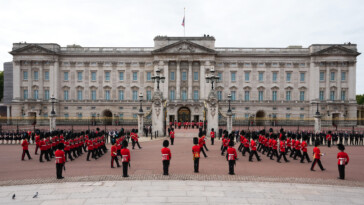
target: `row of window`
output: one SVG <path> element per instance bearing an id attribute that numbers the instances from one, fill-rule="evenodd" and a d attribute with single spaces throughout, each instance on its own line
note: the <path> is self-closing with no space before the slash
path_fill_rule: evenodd
<path id="1" fill-rule="evenodd" d="M 106 81 L 110 81 L 110 77 L 111 73 L 110 71 L 106 71 L 105 73 L 104 71 L 104 80 Z M 82 81 L 83 79 L 83 71 L 78 71 L 77 74 L 77 81 Z M 91 71 L 91 81 L 96 81 L 97 77 L 97 72 L 95 71 Z M 132 79 L 133 81 L 137 81 L 138 79 L 138 72 L 132 72 Z M 124 81 L 124 72 L 119 72 L 118 79 L 119 77 L 119 81 Z M 67 72 L 64 72 L 64 81 L 69 81 L 69 72 L 65 71 Z M 147 81 L 151 81 L 152 73 L 153 72 L 147 72 L 146 79 Z"/>
<path id="2" fill-rule="evenodd" d="M 39 91 L 37 90 L 33 90 L 33 99 L 38 100 L 39 98 Z M 44 100 L 49 100 L 50 98 L 49 90 L 44 90 Z M 28 99 L 29 97 L 29 95 L 28 90 L 23 90 L 23 99 Z"/>
<path id="3" fill-rule="evenodd" d="M 329 96 L 330 101 L 335 101 L 336 99 L 336 91 L 332 90 L 330 92 L 330 98 Z M 319 92 L 319 99 L 320 101 L 324 101 L 325 99 L 325 91 L 321 90 Z M 340 100 L 344 101 L 345 99 L 346 101 L 346 90 L 341 90 L 341 96 Z"/>
<path id="4" fill-rule="evenodd" d="M 175 96 L 176 98 L 175 94 L 175 90 L 170 90 L 169 98 L 170 100 L 174 100 L 176 99 Z M 199 100 L 199 92 L 198 90 L 194 90 L 193 93 L 193 100 Z M 187 100 L 187 92 L 186 90 L 182 90 L 181 95 L 181 99 L 183 100 Z"/>
<path id="5" fill-rule="evenodd" d="M 187 81 L 187 72 L 184 71 L 180 73 L 182 74 L 181 76 L 181 80 L 183 81 Z M 198 81 L 199 79 L 199 72 L 193 72 L 193 79 L 194 81 Z M 175 81 L 176 79 L 175 74 L 177 74 L 173 71 L 171 71 L 170 74 L 170 79 L 171 81 Z"/>
<path id="6" fill-rule="evenodd" d="M 39 71 L 33 71 L 33 80 L 38 81 L 39 79 Z M 45 81 L 49 81 L 49 71 L 44 71 L 44 79 Z M 28 71 L 23 71 L 23 80 L 28 80 Z"/>
<path id="7" fill-rule="evenodd" d="M 335 81 L 336 79 L 336 72 L 330 72 L 330 81 Z M 325 81 L 325 73 L 324 71 L 320 71 L 320 75 L 319 77 L 320 81 Z M 342 72 L 341 73 L 341 81 L 346 81 L 346 72 L 344 71 Z"/>
<path id="8" fill-rule="evenodd" d="M 291 82 L 292 78 L 292 72 L 286 72 L 286 82 Z M 264 72 L 259 72 L 258 75 L 258 80 L 261 82 L 265 81 L 264 80 Z M 273 82 L 277 82 L 278 72 L 272 72 L 272 80 Z M 250 81 L 250 72 L 244 72 L 244 77 L 245 81 Z M 236 82 L 236 72 L 231 72 L 231 82 Z M 304 82 L 305 80 L 305 73 L 301 72 L 300 75 L 300 82 Z M 222 75 L 220 72 L 218 75 L 220 79 L 221 81 L 222 79 Z"/>
<path id="9" fill-rule="evenodd" d="M 123 119 L 124 118 L 124 114 L 123 113 L 119 113 L 118 117 L 119 119 Z M 83 117 L 83 113 L 77 113 L 76 116 L 77 118 L 81 118 Z M 69 118 L 69 114 L 68 113 L 64 113 L 64 118 Z M 91 117 L 96 117 L 96 113 L 91 113 Z M 132 115 L 134 119 L 137 119 L 137 114 L 134 114 Z"/>

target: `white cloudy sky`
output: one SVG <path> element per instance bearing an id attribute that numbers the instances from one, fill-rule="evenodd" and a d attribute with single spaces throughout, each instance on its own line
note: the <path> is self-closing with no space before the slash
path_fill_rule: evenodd
<path id="1" fill-rule="evenodd" d="M 357 44 L 359 52 L 364 52 L 364 1 L 360 0 L 252 0 L 248 1 L 216 0 L 117 0 L 66 0 L 62 1 L 18 0 L 0 0 L 0 63 L 13 60 L 9 53 L 13 43 L 19 41 L 57 43 L 63 46 L 71 44 L 79 44 L 83 46 L 153 46 L 153 39 L 156 35 L 183 36 L 183 28 L 181 24 L 183 17 L 183 8 L 186 7 L 186 36 L 200 36 L 204 34 L 214 35 L 216 39 L 216 46 L 225 47 L 285 47 L 289 45 L 301 45 L 305 47 L 315 43 L 338 43 L 351 42 Z M 364 54 L 358 57 L 357 70 L 357 94 L 364 94 L 364 81 L 358 77 L 364 75 Z"/>

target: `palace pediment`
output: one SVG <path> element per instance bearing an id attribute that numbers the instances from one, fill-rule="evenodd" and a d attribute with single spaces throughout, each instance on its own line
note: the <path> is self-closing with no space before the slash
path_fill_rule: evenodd
<path id="1" fill-rule="evenodd" d="M 45 55 L 52 55 L 57 54 L 57 53 L 51 50 L 45 48 L 41 46 L 34 44 L 29 44 L 29 45 L 16 49 L 10 52 L 9 53 L 13 55 L 40 55 L 38 54 Z"/>
<path id="2" fill-rule="evenodd" d="M 335 45 L 331 46 L 322 50 L 316 52 L 311 55 L 320 56 L 320 55 L 327 56 L 356 56 L 360 55 L 360 53 L 354 50 L 346 48 L 342 46 L 338 45 Z"/>
<path id="3" fill-rule="evenodd" d="M 152 54 L 214 54 L 217 53 L 213 50 L 195 43 L 194 43 L 190 41 L 184 40 L 166 46 L 152 51 Z"/>

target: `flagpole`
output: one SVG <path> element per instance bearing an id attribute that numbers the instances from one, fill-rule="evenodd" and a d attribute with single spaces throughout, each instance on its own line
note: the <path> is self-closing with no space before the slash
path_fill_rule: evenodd
<path id="1" fill-rule="evenodd" d="M 185 24 L 186 26 L 185 21 L 185 7 L 184 10 L 184 38 L 185 36 Z"/>

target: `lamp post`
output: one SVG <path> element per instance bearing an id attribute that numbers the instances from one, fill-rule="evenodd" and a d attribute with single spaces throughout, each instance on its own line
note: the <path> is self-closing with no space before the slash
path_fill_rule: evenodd
<path id="1" fill-rule="evenodd" d="M 229 113 L 233 112 L 231 110 L 231 95 L 229 92 L 228 97 L 228 113 Z"/>
<path id="2" fill-rule="evenodd" d="M 317 101 L 316 106 L 317 104 L 317 109 L 314 117 L 315 119 L 315 123 L 314 125 L 315 129 L 315 133 L 317 133 L 321 132 L 321 116 L 319 110 L 319 104 Z"/>
<path id="3" fill-rule="evenodd" d="M 206 82 L 209 83 L 211 82 L 211 87 L 212 85 L 211 89 L 214 90 L 214 83 L 218 81 L 219 79 L 219 77 L 217 76 L 215 76 L 215 72 L 214 68 L 211 68 L 210 70 L 210 74 L 205 77 L 206 78 Z"/>
<path id="4" fill-rule="evenodd" d="M 143 109 L 142 109 L 143 93 L 141 92 L 139 93 L 140 109 L 139 109 L 139 112 L 143 112 Z M 159 86 L 158 86 L 158 89 L 159 89 Z M 159 85 L 159 84 L 158 84 Z"/>
<path id="5" fill-rule="evenodd" d="M 156 75 L 151 77 L 151 78 L 153 82 L 157 82 L 157 90 L 159 90 L 159 85 L 160 83 L 164 83 L 165 77 L 160 75 L 161 70 L 158 68 L 156 71 Z"/>
<path id="6" fill-rule="evenodd" d="M 52 108 L 51 115 L 55 115 L 56 114 L 54 109 L 54 105 L 56 101 L 56 100 L 53 95 L 51 99 Z"/>
<path id="7" fill-rule="evenodd" d="M 318 115 L 316 116 L 320 115 L 319 108 L 319 103 L 316 103 L 317 107 L 317 111 L 316 111 L 315 115 Z"/>
<path id="8" fill-rule="evenodd" d="M 54 105 L 56 102 L 56 98 L 54 98 L 53 94 L 50 100 L 52 107 L 52 109 L 50 115 L 50 131 L 51 131 L 55 130 L 56 126 L 56 121 L 55 116 L 56 118 L 56 113 L 54 109 Z"/>

